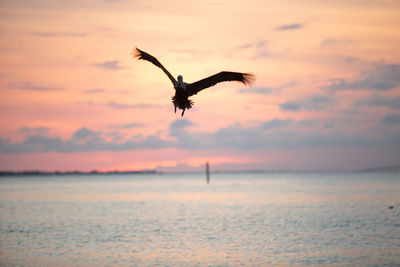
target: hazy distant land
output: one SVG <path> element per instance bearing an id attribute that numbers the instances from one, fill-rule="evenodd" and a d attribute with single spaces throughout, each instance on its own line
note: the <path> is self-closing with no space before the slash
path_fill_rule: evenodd
<path id="1" fill-rule="evenodd" d="M 0 171 L 0 176 L 24 176 L 53 175 L 104 175 L 127 174 L 161 174 L 165 172 L 154 169 L 151 170 L 139 170 L 117 171 L 118 170 L 110 171 L 100 171 L 96 170 L 88 171 L 77 171 L 79 170 L 71 171 L 44 171 L 36 170 L 14 171 Z M 216 170 L 212 173 L 257 173 L 282 172 L 322 172 L 315 170 L 317 171 L 285 170 L 258 170 Z M 400 172 L 400 165 L 394 165 L 392 166 L 388 166 L 371 168 L 359 169 L 360 170 L 346 171 L 349 172 Z M 340 171 L 321 171 L 324 172 L 342 172 Z M 197 171 L 197 173 L 203 173 L 201 172 Z"/>
<path id="2" fill-rule="evenodd" d="M 18 176 L 23 175 L 99 175 L 120 174 L 155 174 L 158 172 L 155 170 L 150 170 L 128 171 L 99 171 L 95 170 L 87 172 L 83 171 L 46 171 L 28 170 L 26 171 L 0 171 L 0 176 L 7 176 L 14 175 Z"/>

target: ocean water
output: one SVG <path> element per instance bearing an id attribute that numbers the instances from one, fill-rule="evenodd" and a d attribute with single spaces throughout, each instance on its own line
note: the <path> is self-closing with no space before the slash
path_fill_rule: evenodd
<path id="1" fill-rule="evenodd" d="M 0 266 L 222 266 L 400 266 L 400 173 L 377 172 L 359 173 L 289 173 L 260 173 L 212 174 L 210 184 L 206 183 L 205 175 L 197 174 L 97 175 L 74 175 L 15 177 L 0 177 Z"/>

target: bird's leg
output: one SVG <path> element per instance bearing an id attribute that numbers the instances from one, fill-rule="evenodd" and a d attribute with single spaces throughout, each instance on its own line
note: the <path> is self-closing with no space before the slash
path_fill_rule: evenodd
<path id="1" fill-rule="evenodd" d="M 183 117 L 185 110 L 184 108 L 181 115 Z"/>
<path id="2" fill-rule="evenodd" d="M 177 110 L 176 106 L 177 105 L 174 105 L 175 111 L 176 114 L 176 108 Z"/>

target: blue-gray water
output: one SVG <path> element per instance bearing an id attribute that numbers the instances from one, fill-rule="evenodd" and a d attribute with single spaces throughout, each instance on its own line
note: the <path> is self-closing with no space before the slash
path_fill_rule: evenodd
<path id="1" fill-rule="evenodd" d="M 371 172 L 367 173 L 270 173 L 212 174 L 210 184 L 206 184 L 204 175 L 196 174 L 164 175 L 117 175 L 4 177 L 0 179 L 0 266 L 144 266 L 151 265 L 174 266 L 225 266 L 240 265 L 285 266 L 289 265 L 300 266 L 320 265 L 327 266 L 394 266 L 400 264 L 400 173 Z"/>

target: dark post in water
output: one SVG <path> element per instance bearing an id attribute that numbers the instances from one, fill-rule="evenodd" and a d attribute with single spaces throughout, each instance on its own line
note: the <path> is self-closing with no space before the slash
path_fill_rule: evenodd
<path id="1" fill-rule="evenodd" d="M 207 160 L 206 165 L 206 179 L 207 185 L 210 181 L 210 172 L 209 163 Z"/>

